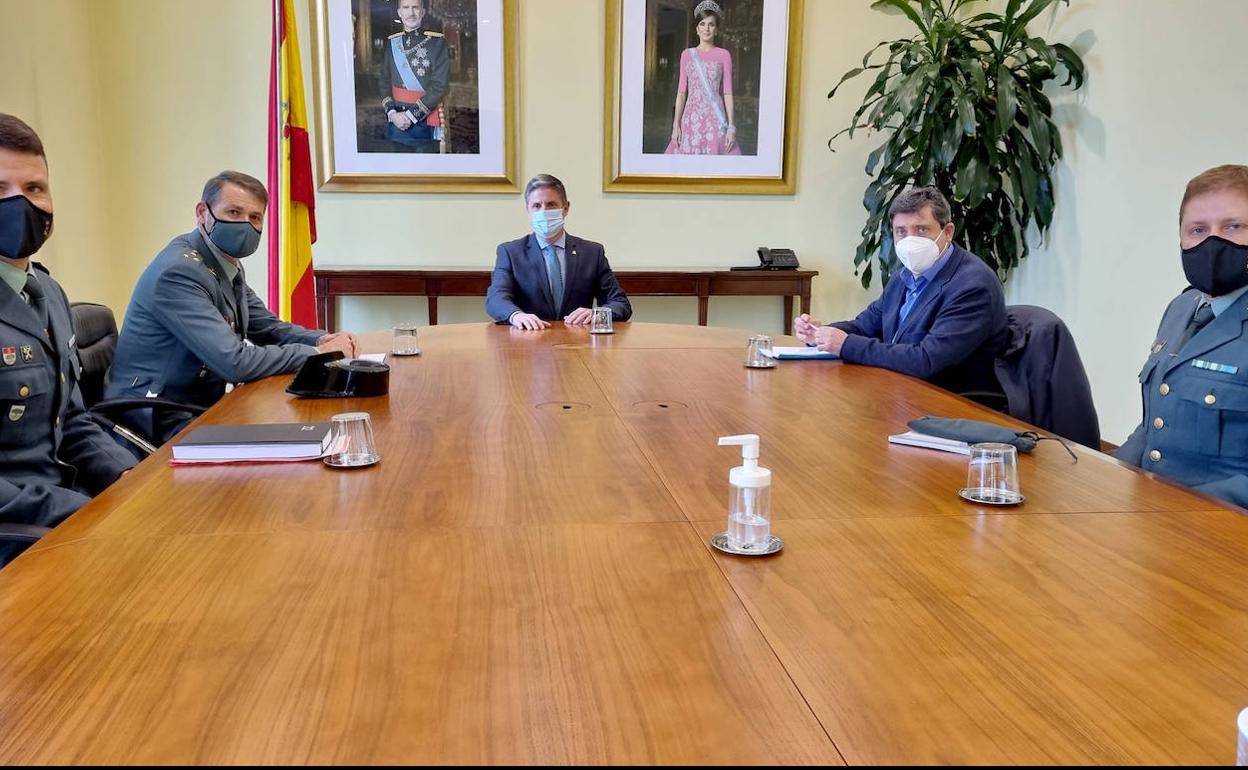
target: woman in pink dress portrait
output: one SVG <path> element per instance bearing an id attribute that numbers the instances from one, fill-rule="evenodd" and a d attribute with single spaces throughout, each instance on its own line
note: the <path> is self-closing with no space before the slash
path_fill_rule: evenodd
<path id="1" fill-rule="evenodd" d="M 732 59 L 728 50 L 714 45 L 723 10 L 714 0 L 702 0 L 695 8 L 694 15 L 699 44 L 682 52 L 679 65 L 679 82 L 675 105 L 671 142 L 666 149 L 666 154 L 717 155 L 740 155 L 740 149 L 736 142 L 736 128 L 733 122 L 733 78 Z"/>

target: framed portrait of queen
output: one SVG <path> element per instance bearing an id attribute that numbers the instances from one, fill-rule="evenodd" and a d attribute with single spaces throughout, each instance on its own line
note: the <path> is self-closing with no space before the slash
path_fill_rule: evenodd
<path id="1" fill-rule="evenodd" d="M 605 124 L 608 128 L 604 154 L 604 189 L 608 191 L 768 194 L 792 194 L 795 189 L 795 155 L 803 0 L 608 0 Z"/>
<path id="2" fill-rule="evenodd" d="M 516 190 L 514 149 L 516 0 L 313 0 L 312 44 L 320 190 L 338 191 L 501 192 Z"/>

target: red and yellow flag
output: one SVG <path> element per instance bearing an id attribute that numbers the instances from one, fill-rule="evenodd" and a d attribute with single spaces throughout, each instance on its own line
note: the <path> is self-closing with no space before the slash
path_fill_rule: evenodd
<path id="1" fill-rule="evenodd" d="M 274 37 L 270 73 L 269 146 L 268 186 L 270 194 L 269 223 L 269 308 L 280 318 L 311 328 L 317 327 L 313 279 L 312 245 L 316 239 L 314 197 L 307 114 L 295 18 L 292 0 L 274 0 Z"/>

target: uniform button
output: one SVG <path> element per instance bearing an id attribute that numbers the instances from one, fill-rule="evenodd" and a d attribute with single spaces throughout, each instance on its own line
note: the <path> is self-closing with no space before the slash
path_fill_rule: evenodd
<path id="1" fill-rule="evenodd" d="M 64 373 L 62 372 L 60 376 L 61 382 L 64 383 L 66 382 L 66 378 Z"/>
<path id="2" fill-rule="evenodd" d="M 1164 420 L 1158 416 L 1153 422 L 1154 428 L 1159 430 L 1164 427 Z"/>
<path id="3" fill-rule="evenodd" d="M 1162 396 L 1166 396 L 1170 392 L 1170 388 L 1168 384 L 1164 383 L 1160 385 L 1159 391 Z"/>
<path id="4" fill-rule="evenodd" d="M 1149 453 L 1149 457 L 1151 461 L 1156 462 L 1160 461 L 1162 457 L 1161 452 L 1157 450 L 1153 450 Z"/>
<path id="5" fill-rule="evenodd" d="M 1204 397 L 1204 402 L 1208 405 L 1212 405 L 1216 403 L 1216 399 L 1215 395 L 1211 393 Z"/>
<path id="6" fill-rule="evenodd" d="M 28 396 L 30 392 L 29 388 L 26 386 L 22 386 L 19 390 L 19 396 L 24 398 Z"/>
<path id="7" fill-rule="evenodd" d="M 60 420 L 59 416 L 58 416 L 55 421 L 55 425 L 58 426 L 59 426 Z"/>

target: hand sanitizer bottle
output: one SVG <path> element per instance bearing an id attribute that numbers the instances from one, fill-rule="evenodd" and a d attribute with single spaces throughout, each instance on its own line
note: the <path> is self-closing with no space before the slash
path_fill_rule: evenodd
<path id="1" fill-rule="evenodd" d="M 743 465 L 732 468 L 729 475 L 730 489 L 728 516 L 728 543 L 731 548 L 745 551 L 766 549 L 770 540 L 771 500 L 771 471 L 758 465 L 760 439 L 756 433 L 719 438 L 718 445 L 738 445 L 742 447 Z"/>

